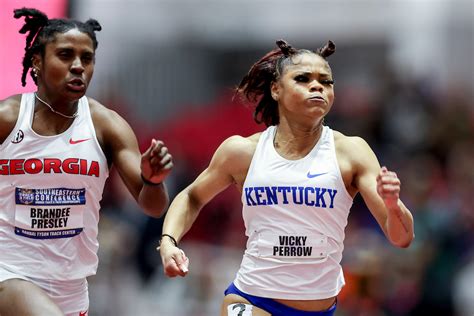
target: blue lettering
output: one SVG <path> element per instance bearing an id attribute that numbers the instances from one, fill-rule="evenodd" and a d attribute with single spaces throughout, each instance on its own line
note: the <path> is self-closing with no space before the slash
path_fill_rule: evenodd
<path id="1" fill-rule="evenodd" d="M 255 188 L 249 187 L 251 188 L 245 188 L 245 193 L 246 201 L 248 206 L 253 206 L 257 205 L 253 199 L 251 197 L 251 191 Z"/>
<path id="2" fill-rule="evenodd" d="M 330 196 L 331 200 L 329 208 L 333 208 L 334 206 L 334 199 L 336 195 L 337 191 L 338 190 L 332 189 L 328 189 L 328 192 Z"/>
<path id="3" fill-rule="evenodd" d="M 294 187 L 290 188 L 292 189 L 293 202 L 296 204 L 303 204 L 303 187 Z M 298 200 L 296 192 L 298 189 L 299 193 L 299 200 Z"/>
<path id="4" fill-rule="evenodd" d="M 282 193 L 283 200 L 283 204 L 289 204 L 287 195 L 287 191 L 289 193 L 291 191 L 291 187 L 286 186 L 284 187 L 278 187 L 277 191 Z"/>
<path id="5" fill-rule="evenodd" d="M 324 188 L 315 188 L 316 192 L 316 207 L 326 207 L 326 204 L 324 198 L 324 193 L 328 190 Z M 321 205 L 320 203 L 321 201 Z"/>
<path id="6" fill-rule="evenodd" d="M 276 193 L 277 188 L 275 187 L 265 187 L 265 191 L 267 196 L 267 204 L 269 205 L 278 204 L 277 191 Z"/>
<path id="7" fill-rule="evenodd" d="M 266 200 L 262 200 L 262 193 L 264 192 L 265 188 L 263 187 L 256 187 L 254 188 L 255 192 L 255 195 L 257 203 L 257 205 L 267 205 Z"/>
<path id="8" fill-rule="evenodd" d="M 305 205 L 312 206 L 316 203 L 313 201 L 309 201 L 309 190 L 313 195 L 315 191 L 314 188 L 310 187 L 306 187 L 304 191 L 305 201 Z"/>
<path id="9" fill-rule="evenodd" d="M 261 186 L 259 187 L 245 187 L 244 190 L 245 198 L 247 206 L 270 205 L 287 204 L 304 205 L 325 208 L 334 208 L 335 200 L 338 191 L 335 189 L 315 187 L 289 186 Z M 327 202 L 325 194 L 328 193 L 329 199 Z"/>

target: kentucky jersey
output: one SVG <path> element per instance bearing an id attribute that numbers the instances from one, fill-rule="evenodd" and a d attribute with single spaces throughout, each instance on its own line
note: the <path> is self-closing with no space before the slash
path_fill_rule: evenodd
<path id="1" fill-rule="evenodd" d="M 100 201 L 102 197 L 103 188 L 109 172 L 106 158 L 97 140 L 87 98 L 83 96 L 78 103 L 78 115 L 68 129 L 59 135 L 49 136 L 38 135 L 32 128 L 35 100 L 34 93 L 22 94 L 18 120 L 13 130 L 0 147 L 0 266 L 15 273 L 39 279 L 72 280 L 95 274 L 98 263 L 97 253 L 98 245 L 97 241 Z"/>
<path id="2" fill-rule="evenodd" d="M 248 238 L 246 250 L 234 284 L 242 291 L 252 295 L 273 298 L 300 300 L 323 299 L 337 295 L 345 283 L 340 262 L 342 257 L 344 233 L 352 200 L 344 185 L 336 157 L 333 132 L 328 126 L 324 127 L 319 141 L 306 157 L 296 160 L 288 160 L 279 155 L 273 145 L 276 130 L 276 126 L 270 126 L 261 135 L 257 144 L 242 191 L 243 216 Z"/>

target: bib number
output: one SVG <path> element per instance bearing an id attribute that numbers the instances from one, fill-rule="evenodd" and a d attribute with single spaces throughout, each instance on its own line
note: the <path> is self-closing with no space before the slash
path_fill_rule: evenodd
<path id="1" fill-rule="evenodd" d="M 259 256 L 263 257 L 286 258 L 315 258 L 319 259 L 327 257 L 328 253 L 328 245 L 327 236 L 319 234 L 308 235 L 302 234 L 281 234 L 259 233 L 258 246 Z"/>
<path id="2" fill-rule="evenodd" d="M 86 189 L 56 188 L 35 189 L 19 188 L 15 188 L 15 234 L 28 238 L 39 239 L 64 238 L 75 236 L 81 233 L 83 229 L 83 218 L 86 201 Z"/>

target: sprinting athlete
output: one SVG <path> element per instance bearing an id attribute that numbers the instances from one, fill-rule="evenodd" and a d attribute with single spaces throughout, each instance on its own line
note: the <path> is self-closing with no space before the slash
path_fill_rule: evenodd
<path id="1" fill-rule="evenodd" d="M 254 115 L 257 122 L 267 125 L 267 130 L 247 137 L 233 136 L 224 141 L 215 153 L 208 167 L 195 180 L 174 199 L 165 218 L 160 248 L 165 274 L 171 277 L 187 275 L 189 260 L 178 246 L 179 241 L 190 228 L 204 205 L 231 184 L 235 184 L 242 194 L 243 214 L 248 241 L 241 265 L 235 279 L 226 290 L 221 312 L 222 316 L 268 315 L 279 316 L 329 316 L 335 313 L 337 296 L 345 283 L 341 262 L 345 229 L 354 196 L 359 192 L 391 244 L 400 247 L 408 247 L 414 238 L 413 217 L 399 198 L 400 182 L 395 173 L 380 165 L 369 145 L 360 137 L 349 137 L 324 125 L 323 120 L 332 107 L 334 99 L 334 84 L 332 72 L 326 58 L 336 51 L 332 41 L 317 51 L 293 48 L 281 39 L 277 48 L 269 52 L 253 65 L 238 87 L 237 92 L 249 101 L 257 103 Z"/>
<path id="2" fill-rule="evenodd" d="M 0 102 L 0 316 L 86 316 L 89 308 L 88 287 L 86 277 L 95 274 L 98 264 L 98 227 L 100 202 L 111 165 L 115 167 L 131 193 L 147 215 L 160 216 L 168 204 L 168 195 L 163 182 L 173 167 L 172 158 L 162 141 L 153 140 L 149 148 L 141 155 L 134 132 L 124 119 L 85 94 L 93 74 L 97 41 L 95 32 L 101 30 L 100 24 L 94 19 L 83 22 L 65 19 L 50 19 L 40 11 L 23 8 L 15 11 L 15 18 L 26 18 L 20 33 L 27 33 L 22 80 L 23 86 L 29 70 L 37 87 L 37 92 L 12 96 Z"/>

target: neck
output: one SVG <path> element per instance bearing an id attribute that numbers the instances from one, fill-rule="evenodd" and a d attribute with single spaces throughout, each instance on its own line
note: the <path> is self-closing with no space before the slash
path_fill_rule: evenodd
<path id="1" fill-rule="evenodd" d="M 37 93 L 34 93 L 35 97 L 40 103 L 44 105 L 52 112 L 57 115 L 64 117 L 64 118 L 73 119 L 78 116 L 78 108 L 77 104 L 75 105 L 76 109 L 74 113 L 70 114 L 67 114 L 57 110 L 53 108 L 54 107 L 43 99 L 39 97 Z"/>
<path id="2" fill-rule="evenodd" d="M 309 153 L 321 137 L 322 130 L 323 126 L 321 121 L 318 125 L 310 129 L 305 129 L 291 128 L 277 125 L 274 139 L 273 143 L 275 148 L 284 156 L 298 157 L 302 155 L 303 156 Z"/>
<path id="3" fill-rule="evenodd" d="M 317 125 L 310 127 L 306 127 L 284 124 L 280 124 L 276 126 L 275 141 L 281 143 L 300 143 L 302 144 L 314 142 L 318 140 L 321 134 L 323 126 L 323 121 L 321 120 Z"/>

